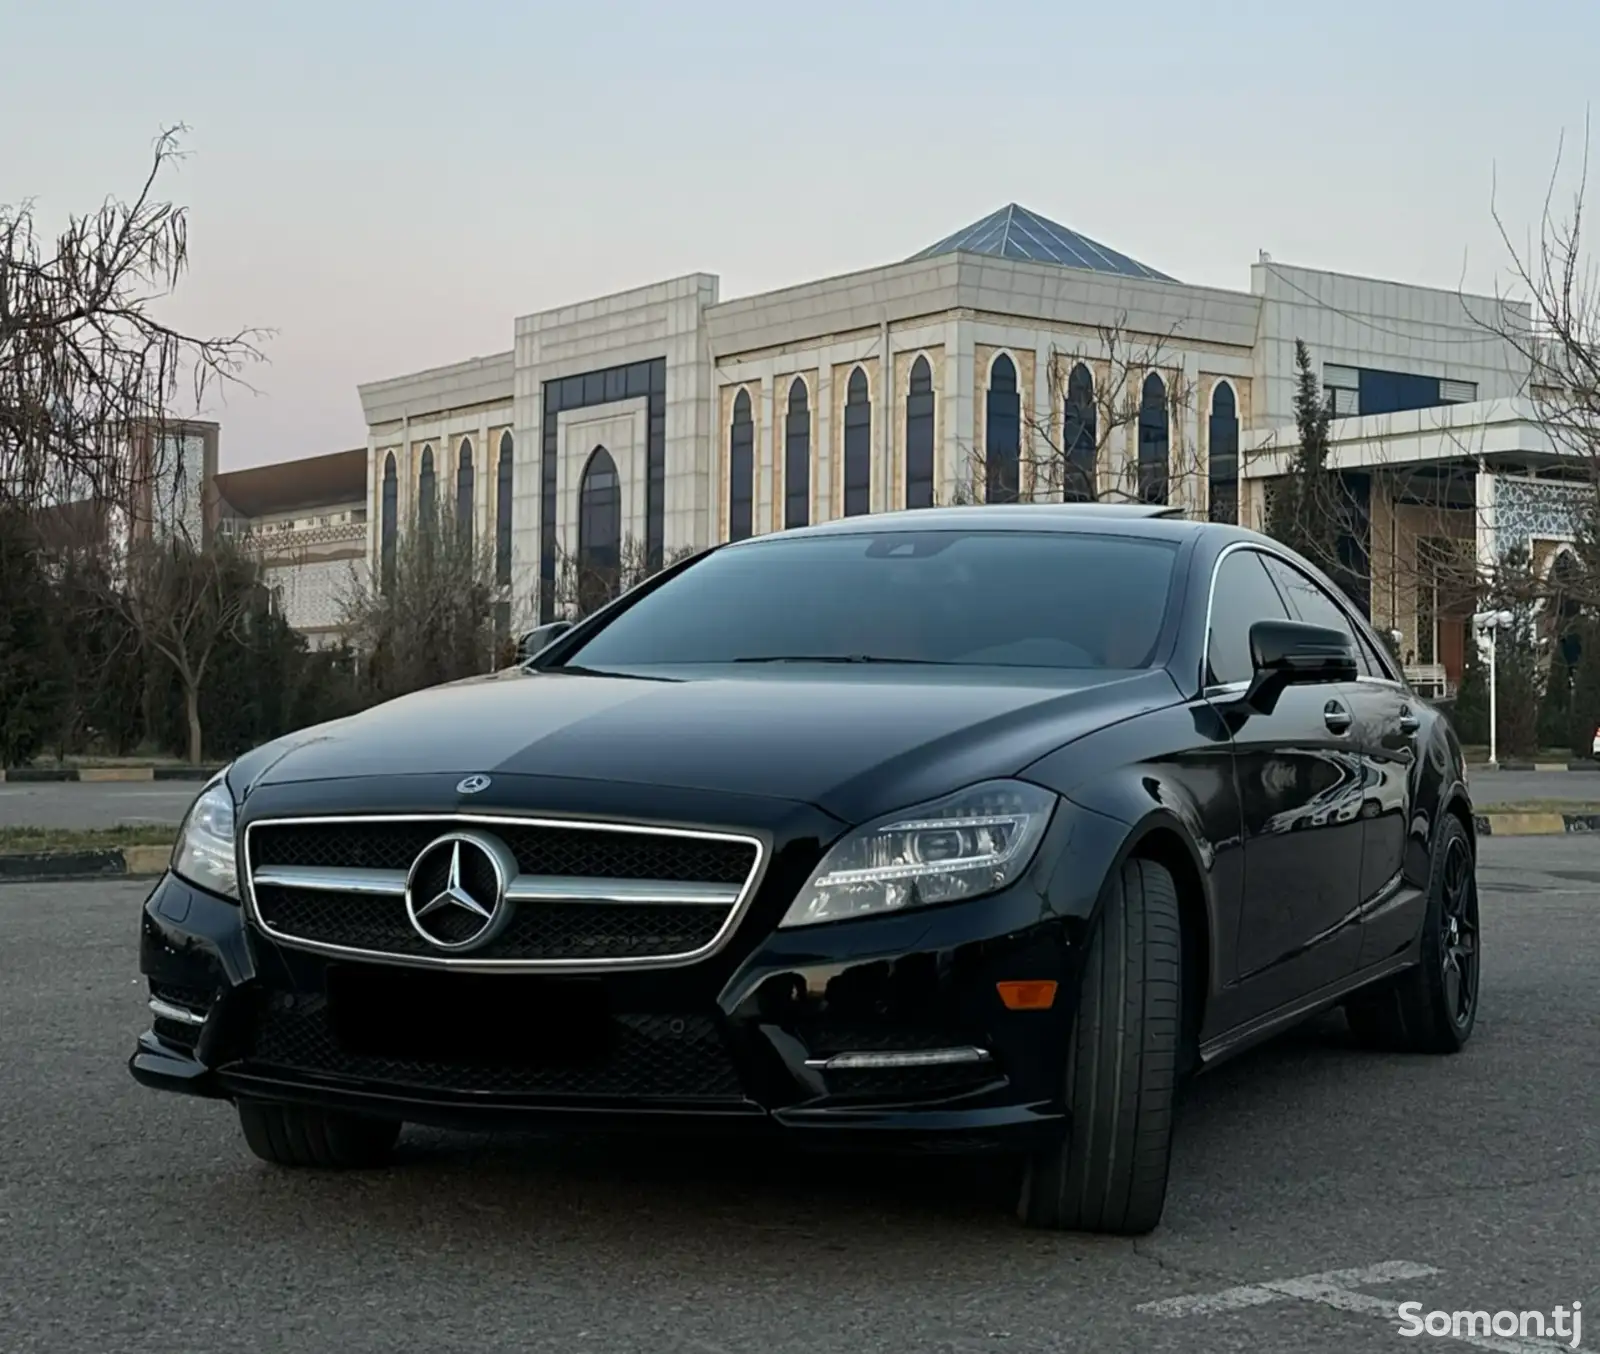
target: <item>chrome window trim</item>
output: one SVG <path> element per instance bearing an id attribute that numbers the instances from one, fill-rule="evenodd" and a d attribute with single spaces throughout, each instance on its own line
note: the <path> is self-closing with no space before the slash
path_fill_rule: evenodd
<path id="1" fill-rule="evenodd" d="M 1218 554 L 1213 563 L 1208 588 L 1201 666 L 1198 678 L 1202 697 L 1247 687 L 1249 683 L 1237 681 L 1207 686 L 1205 678 L 1209 669 L 1210 645 L 1217 578 L 1224 560 L 1235 551 L 1248 550 L 1273 558 L 1303 574 L 1305 570 L 1284 552 L 1274 548 L 1270 542 L 1246 540 L 1228 543 Z M 1388 671 L 1383 677 L 1358 674 L 1357 681 L 1369 681 L 1391 686 L 1408 695 L 1412 694 L 1409 686 L 1395 677 L 1381 646 L 1367 642 L 1364 647 L 1369 648 Z M 1336 597 L 1330 597 L 1332 601 L 1351 626 L 1359 644 L 1363 641 L 1362 631 L 1364 624 Z M 1307 575 L 1308 580 L 1321 590 L 1321 585 Z M 1285 599 L 1285 614 L 1293 614 Z"/>
<path id="2" fill-rule="evenodd" d="M 1209 695 L 1215 691 L 1228 691 L 1234 688 L 1242 690 L 1248 687 L 1248 681 L 1234 680 L 1226 683 L 1208 684 L 1206 678 L 1210 670 L 1210 644 L 1212 636 L 1216 585 L 1224 561 L 1234 553 L 1247 550 L 1262 554 L 1276 554 L 1264 549 L 1255 541 L 1234 541 L 1225 546 L 1214 560 L 1209 580 L 1203 637 L 1202 657 L 1198 679 L 1202 694 Z M 1289 606 L 1284 601 L 1285 619 L 1289 617 Z"/>
<path id="3" fill-rule="evenodd" d="M 1216 684 L 1204 688 L 1201 693 L 1202 698 L 1209 700 L 1243 695 L 1250 688 L 1250 683 L 1246 681 L 1237 681 L 1233 682 Z"/>
<path id="4" fill-rule="evenodd" d="M 1414 693 L 1401 681 L 1387 677 L 1373 676 L 1363 674 L 1357 677 L 1358 682 L 1392 689 L 1410 697 Z"/>
<path id="5" fill-rule="evenodd" d="M 1280 551 L 1269 550 L 1264 552 L 1272 556 L 1285 566 L 1301 576 L 1312 587 L 1322 594 L 1345 620 L 1364 655 L 1364 666 L 1370 666 L 1374 659 L 1392 683 L 1395 679 L 1390 669 L 1390 661 L 1382 644 L 1375 642 L 1376 636 L 1367 634 L 1368 626 L 1337 588 L 1331 592 L 1307 572 L 1303 566 Z M 1358 681 L 1371 674 L 1358 674 Z"/>
<path id="6" fill-rule="evenodd" d="M 748 912 L 770 858 L 766 837 L 755 833 L 662 826 L 634 823 L 505 814 L 436 812 L 400 814 L 341 814 L 261 818 L 245 825 L 242 843 L 241 891 L 247 920 L 265 936 L 289 948 L 341 958 L 355 958 L 388 965 L 473 972 L 555 972 L 574 973 L 680 967 L 705 960 L 725 946 Z M 270 927 L 262 918 L 255 898 L 250 846 L 252 833 L 258 828 L 339 824 L 389 824 L 409 822 L 438 824 L 441 833 L 466 826 L 540 828 L 654 836 L 739 844 L 754 848 L 756 858 L 721 927 L 707 943 L 694 950 L 670 954 L 589 959 L 498 959 L 447 955 L 411 955 L 303 939 Z M 633 900 L 588 898 L 570 901 L 591 902 Z M 519 876 L 531 880 L 550 877 Z"/>

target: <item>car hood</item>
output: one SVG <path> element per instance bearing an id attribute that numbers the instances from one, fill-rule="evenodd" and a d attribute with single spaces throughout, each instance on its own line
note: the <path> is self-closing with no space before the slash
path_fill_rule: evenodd
<path id="1" fill-rule="evenodd" d="M 347 719 L 302 731 L 239 760 L 235 788 L 348 778 L 446 774 L 566 778 L 778 798 L 809 803 L 851 822 L 988 778 L 1014 774 L 1038 757 L 1096 729 L 1179 699 L 1164 671 L 1126 673 L 916 669 L 825 671 L 785 667 L 683 680 L 511 671 L 418 692 Z"/>

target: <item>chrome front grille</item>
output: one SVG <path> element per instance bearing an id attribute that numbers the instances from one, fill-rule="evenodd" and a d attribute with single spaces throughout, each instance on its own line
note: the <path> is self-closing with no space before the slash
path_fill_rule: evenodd
<path id="1" fill-rule="evenodd" d="M 700 830 L 465 814 L 261 820 L 246 826 L 244 845 L 248 904 L 257 927 L 284 944 L 330 953 L 416 964 L 493 969 L 561 969 L 689 963 L 713 952 L 730 936 L 755 887 L 766 853 L 756 837 Z M 458 886 L 466 905 L 449 898 L 422 926 L 417 920 L 429 901 Z M 451 843 L 456 838 L 465 847 L 452 867 Z"/>

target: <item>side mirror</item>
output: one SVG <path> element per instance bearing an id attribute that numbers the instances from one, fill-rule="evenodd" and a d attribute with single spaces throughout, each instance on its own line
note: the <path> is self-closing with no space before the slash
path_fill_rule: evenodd
<path id="1" fill-rule="evenodd" d="M 1258 621 L 1249 629 L 1254 675 L 1244 702 L 1264 714 L 1271 713 L 1284 689 L 1292 685 L 1354 682 L 1360 673 L 1354 640 L 1342 630 L 1289 621 Z"/>
<path id="2" fill-rule="evenodd" d="M 556 621 L 527 632 L 518 638 L 516 653 L 516 663 L 522 664 L 546 648 L 562 635 L 574 627 L 571 621 Z"/>

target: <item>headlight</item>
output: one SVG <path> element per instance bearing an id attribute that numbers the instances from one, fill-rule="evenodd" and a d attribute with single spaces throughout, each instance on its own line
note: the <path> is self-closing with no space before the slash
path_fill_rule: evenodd
<path id="1" fill-rule="evenodd" d="M 981 784 L 936 801 L 910 808 L 854 830 L 830 849 L 780 923 L 784 927 L 794 927 L 976 897 L 1013 883 L 1032 861 L 1057 801 L 1052 793 L 1023 782 L 997 781 Z"/>
<path id="2" fill-rule="evenodd" d="M 235 812 L 231 792 L 220 776 L 200 794 L 182 823 L 171 861 L 172 871 L 196 886 L 235 900 L 239 898 L 235 846 Z"/>

